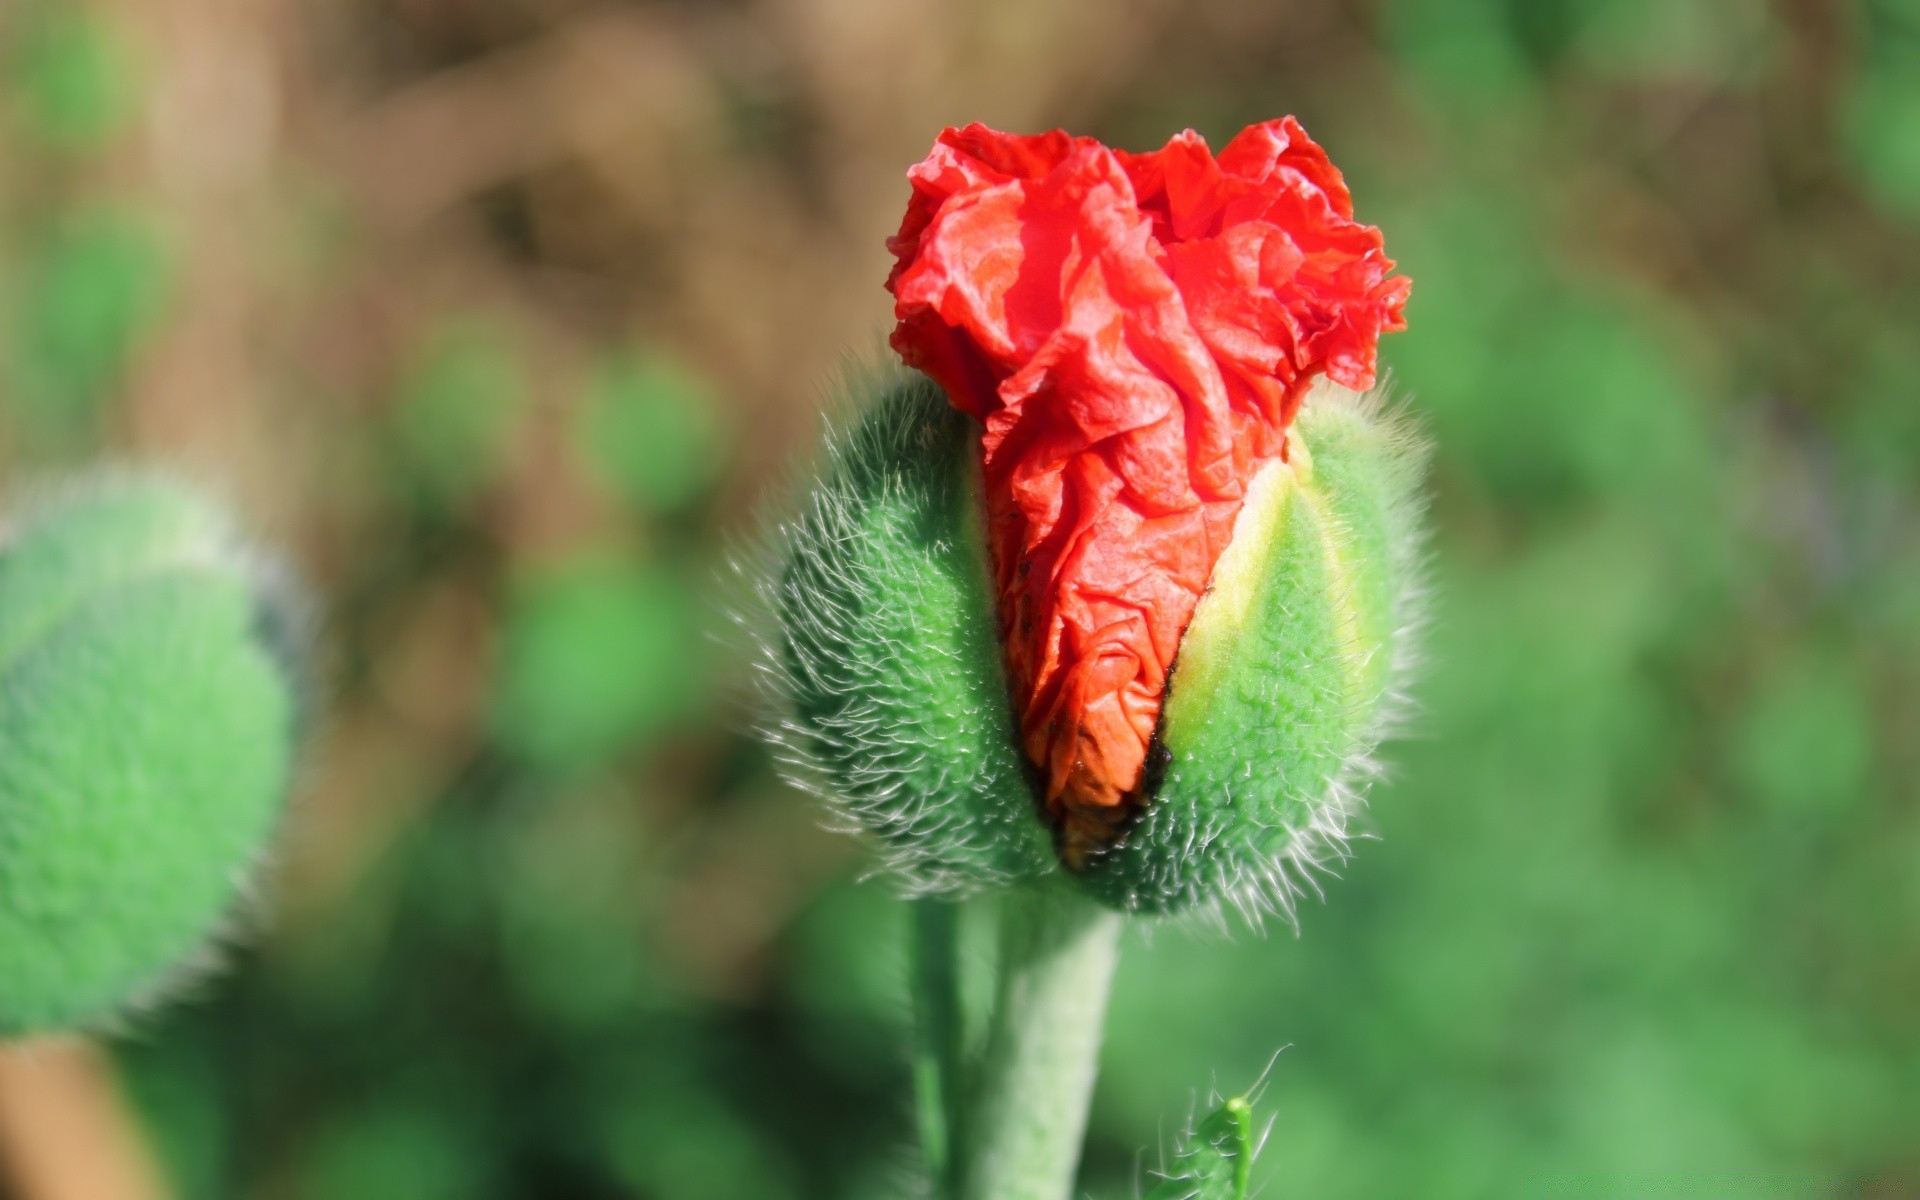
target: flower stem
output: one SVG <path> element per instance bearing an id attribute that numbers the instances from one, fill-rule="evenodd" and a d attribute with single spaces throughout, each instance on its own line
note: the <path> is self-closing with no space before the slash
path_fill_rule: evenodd
<path id="1" fill-rule="evenodd" d="M 1096 1074 L 1105 1013 L 1118 951 L 1121 916 L 1055 884 L 1016 891 L 1003 897 L 998 998 L 961 1142 L 955 1145 L 962 1200 L 1066 1200 L 1072 1193 Z"/>
<path id="2" fill-rule="evenodd" d="M 935 1196 L 948 1200 L 957 1192 L 953 1149 L 959 1139 L 956 1127 L 962 1108 L 965 1041 L 958 969 L 958 904 L 938 898 L 923 898 L 912 901 L 911 986 L 915 1031 L 913 1072 L 920 1137 Z"/>

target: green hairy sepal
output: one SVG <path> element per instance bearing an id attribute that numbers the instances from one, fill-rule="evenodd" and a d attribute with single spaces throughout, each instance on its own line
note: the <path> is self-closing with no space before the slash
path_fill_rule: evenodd
<path id="1" fill-rule="evenodd" d="M 932 381 L 896 370 L 849 382 L 853 399 L 874 396 L 844 428 L 829 428 L 820 469 L 797 514 L 779 526 L 761 588 L 771 627 L 760 662 L 780 713 L 771 732 L 791 775 L 877 844 L 910 893 L 950 895 L 1046 874 L 1054 869 L 1052 850 L 1018 746 L 1012 703 L 1001 660 L 979 513 L 977 425 L 953 409 Z"/>
<path id="2" fill-rule="evenodd" d="M 1260 474 L 1180 648 L 1149 773 L 1149 803 L 1119 843 L 1087 865 L 1077 881 L 1108 906 L 1135 913 L 1286 912 L 1325 861 L 1344 857 L 1348 825 L 1375 770 L 1373 752 L 1399 710 L 1419 612 L 1421 442 L 1371 396 L 1323 384 L 1305 402 L 1288 457 Z M 782 525 L 764 594 L 775 620 L 764 661 L 784 717 L 776 736 L 797 774 L 876 840 L 915 891 L 951 893 L 1058 870 L 1032 777 L 1019 749 L 981 538 L 977 423 L 953 411 L 930 381 L 895 373 L 873 382 L 878 399 L 846 430 L 828 434 L 825 464 L 799 515 Z"/>
<path id="3" fill-rule="evenodd" d="M 15 512 L 0 544 L 0 1036 L 106 1025 L 182 983 L 207 964 L 280 814 L 296 733 L 302 618 L 290 587 L 270 566 L 238 545 L 222 513 L 180 486 L 154 477 L 121 476 L 69 488 Z"/>

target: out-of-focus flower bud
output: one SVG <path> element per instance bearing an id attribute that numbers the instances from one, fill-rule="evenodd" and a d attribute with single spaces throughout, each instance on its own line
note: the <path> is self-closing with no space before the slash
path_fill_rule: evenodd
<path id="1" fill-rule="evenodd" d="M 157 998 L 206 964 L 279 819 L 299 724 L 305 620 L 292 587 L 267 561 L 238 543 L 224 514 L 188 490 L 159 478 L 124 476 L 73 486 L 14 512 L 0 544 L 0 1036 L 101 1025 Z"/>
<path id="2" fill-rule="evenodd" d="M 1401 327 L 1408 282 L 1393 275 L 1377 229 L 1354 222 L 1350 197 L 1327 157 L 1289 117 L 1246 129 L 1217 158 L 1190 132 L 1150 155 L 1116 152 L 1090 139 L 949 129 L 910 177 L 915 189 L 894 250 L 895 350 L 939 385 L 951 414 L 921 385 L 895 382 L 851 431 L 830 439 L 829 461 L 802 517 L 787 524 L 773 599 L 781 630 L 771 658 L 788 710 L 786 741 L 820 784 L 926 888 L 1022 878 L 1062 865 L 1110 905 L 1134 911 L 1285 905 L 1308 865 L 1335 851 L 1395 691 L 1413 614 L 1420 453 L 1371 398 L 1377 335 Z"/>

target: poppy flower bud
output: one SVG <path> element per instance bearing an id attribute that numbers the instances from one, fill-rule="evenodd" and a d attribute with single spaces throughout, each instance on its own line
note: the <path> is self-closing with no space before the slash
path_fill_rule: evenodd
<path id="1" fill-rule="evenodd" d="M 226 924 L 280 816 L 296 733 L 300 684 L 300 605 L 281 575 L 237 542 L 223 513 L 180 486 L 155 478 L 119 477 L 67 489 L 15 514 L 0 541 L 0 1037 L 99 1025 L 163 993 L 210 960 L 209 944 Z"/>
<path id="2" fill-rule="evenodd" d="M 1027 829 L 1043 826 L 1055 861 L 1116 908 L 1151 911 L 1288 902 L 1299 870 L 1337 842 L 1391 697 L 1411 615 L 1419 458 L 1414 442 L 1370 400 L 1378 334 L 1401 328 L 1409 282 L 1393 275 L 1377 229 L 1357 223 L 1340 173 L 1289 117 L 1245 129 L 1217 157 L 1190 131 L 1152 154 L 1116 152 L 1091 139 L 950 128 L 909 176 L 914 192 L 893 250 L 894 349 L 935 383 L 960 418 L 932 412 L 914 385 L 896 384 L 859 430 L 839 440 L 807 518 L 791 527 L 780 601 L 794 745 L 825 771 L 824 787 L 916 864 L 939 861 L 974 879 L 1039 874 Z M 953 739 L 941 757 L 925 753 L 934 729 Z M 881 645 L 893 658 L 884 672 L 862 665 Z M 893 690 L 884 712 L 867 698 L 879 686 Z M 943 608 L 926 609 L 936 578 Z"/>

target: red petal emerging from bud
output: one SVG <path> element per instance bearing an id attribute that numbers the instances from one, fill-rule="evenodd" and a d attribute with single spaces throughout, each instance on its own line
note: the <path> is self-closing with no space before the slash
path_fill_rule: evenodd
<path id="1" fill-rule="evenodd" d="M 909 175 L 914 191 L 899 234 L 888 243 L 898 262 L 887 284 L 897 300 L 893 348 L 943 386 L 953 404 L 980 419 L 991 546 L 1007 659 L 1028 755 L 1045 773 L 1047 802 L 1075 845 L 1097 844 L 1135 801 L 1178 643 L 1230 537 L 1249 481 L 1265 461 L 1284 454 L 1285 432 L 1311 380 L 1321 372 L 1355 390 L 1372 385 L 1378 334 L 1402 328 L 1408 280 L 1391 277 L 1378 230 L 1355 222 L 1342 176 L 1291 117 L 1246 128 L 1216 159 L 1199 136 L 1186 131 L 1159 151 L 1135 156 L 1059 132 L 1013 137 L 978 125 L 948 130 Z"/>

